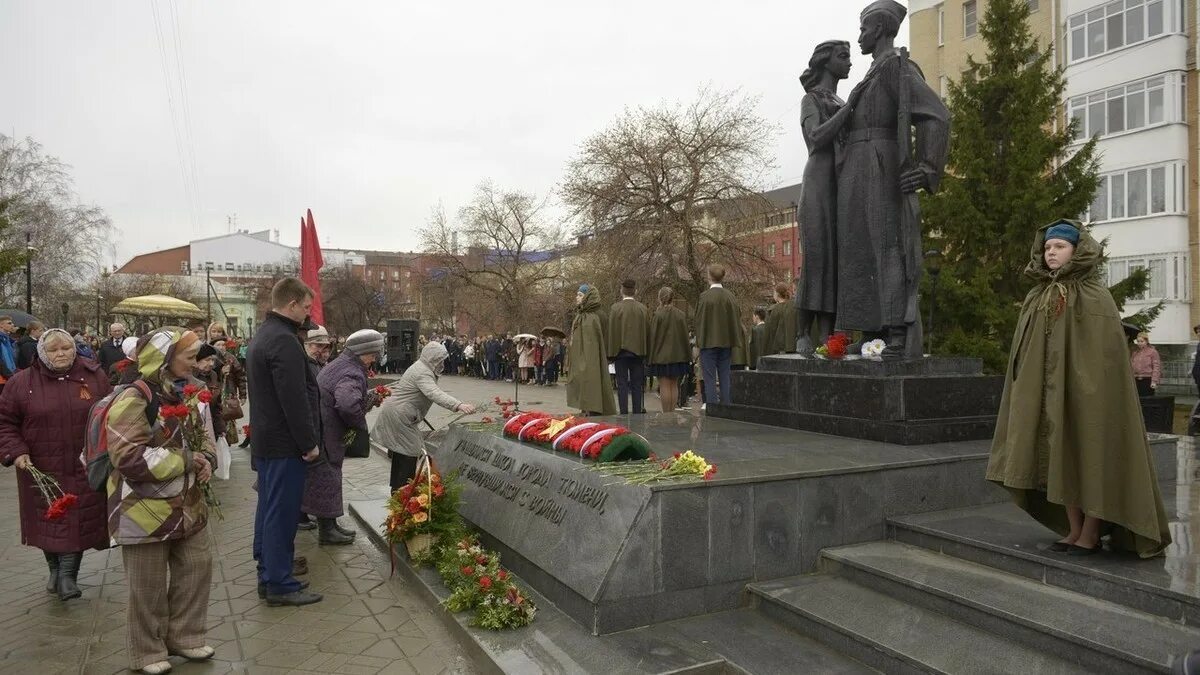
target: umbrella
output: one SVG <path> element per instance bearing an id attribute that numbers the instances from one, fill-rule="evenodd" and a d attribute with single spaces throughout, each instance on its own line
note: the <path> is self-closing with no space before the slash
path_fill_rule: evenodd
<path id="1" fill-rule="evenodd" d="M 542 328 L 541 333 L 543 337 L 552 337 L 560 339 L 565 339 L 567 334 L 558 328 L 550 326 Z"/>
<path id="2" fill-rule="evenodd" d="M 526 333 L 522 333 L 517 335 L 512 338 L 515 340 L 528 339 L 532 340 L 536 340 L 537 336 L 530 334 Z"/>
<path id="3" fill-rule="evenodd" d="M 206 314 L 192 303 L 168 296 L 162 295 L 148 295 L 135 297 L 126 299 L 114 306 L 110 311 L 111 313 L 138 316 L 182 318 L 206 318 Z"/>
<path id="4" fill-rule="evenodd" d="M 5 315 L 10 316 L 14 323 L 18 327 L 26 327 L 30 321 L 34 321 L 39 320 L 23 311 L 14 309 L 0 309 L 0 315 Z"/>

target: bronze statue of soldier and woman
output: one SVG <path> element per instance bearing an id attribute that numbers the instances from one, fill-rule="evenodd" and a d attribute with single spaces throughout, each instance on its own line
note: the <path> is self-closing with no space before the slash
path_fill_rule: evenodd
<path id="1" fill-rule="evenodd" d="M 799 323 L 797 353 L 812 354 L 814 333 L 823 341 L 835 330 L 860 331 L 864 340 L 884 339 L 884 358 L 921 357 L 923 342 L 917 295 L 922 263 L 920 215 L 916 192 L 936 190 L 947 160 L 950 114 L 938 95 L 926 84 L 920 69 L 893 43 L 908 10 L 893 0 L 877 0 L 861 11 L 858 43 L 862 53 L 874 56 L 871 68 L 845 101 L 837 96 L 837 85 L 850 74 L 850 43 L 843 41 L 825 41 L 817 46 L 800 80 L 806 92 L 801 105 L 802 131 L 810 154 L 803 175 L 799 222 L 803 263 L 795 301 Z"/>

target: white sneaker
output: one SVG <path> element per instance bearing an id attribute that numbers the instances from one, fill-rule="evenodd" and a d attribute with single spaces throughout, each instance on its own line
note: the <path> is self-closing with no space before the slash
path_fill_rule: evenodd
<path id="1" fill-rule="evenodd" d="M 215 648 L 205 645 L 200 647 L 188 649 L 182 649 L 171 652 L 174 655 L 182 656 L 190 660 L 207 660 L 212 658 L 215 652 Z"/>
<path id="2" fill-rule="evenodd" d="M 161 661 L 149 664 L 140 669 L 140 672 L 150 675 L 161 675 L 170 672 L 172 668 L 171 664 L 167 661 Z"/>

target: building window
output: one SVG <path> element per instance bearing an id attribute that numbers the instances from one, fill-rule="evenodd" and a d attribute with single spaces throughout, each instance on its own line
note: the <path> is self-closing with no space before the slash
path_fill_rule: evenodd
<path id="1" fill-rule="evenodd" d="M 1075 132 L 1076 141 L 1099 135 L 1112 134 L 1167 122 L 1181 122 L 1183 112 L 1180 106 L 1171 106 L 1172 112 L 1168 119 L 1166 102 L 1168 89 L 1174 90 L 1182 101 L 1185 94 L 1182 81 L 1176 72 L 1073 98 L 1069 100 L 1068 113 L 1070 118 L 1080 120 Z"/>
<path id="2" fill-rule="evenodd" d="M 400 276 L 400 271 L 393 268 L 392 273 L 392 278 L 395 282 L 395 280 L 399 280 Z"/>
<path id="3" fill-rule="evenodd" d="M 776 247 L 775 243 L 770 243 L 768 246 L 768 257 L 776 257 Z"/>
<path id="4" fill-rule="evenodd" d="M 791 256 L 792 252 L 792 243 L 789 241 L 783 241 L 783 256 Z"/>
<path id="5" fill-rule="evenodd" d="M 180 272 L 185 275 L 189 273 L 190 269 L 189 261 L 180 261 Z"/>
<path id="6" fill-rule="evenodd" d="M 1188 301 L 1188 254 L 1180 252 L 1115 258 L 1110 259 L 1104 270 L 1107 276 L 1105 283 L 1111 285 L 1121 282 L 1136 270 L 1145 269 L 1149 274 L 1149 284 L 1145 292 L 1137 296 L 1131 296 L 1129 300 L 1155 302 L 1161 300 Z"/>
<path id="7" fill-rule="evenodd" d="M 948 98 L 948 77 L 945 75 L 941 75 L 939 78 L 939 94 L 942 99 L 945 100 Z"/>
<path id="8" fill-rule="evenodd" d="M 1103 6 L 1071 16 L 1067 21 L 1070 49 L 1069 60 L 1073 62 L 1154 38 L 1164 33 L 1166 26 L 1164 11 L 1165 0 L 1116 0 Z M 1178 17 L 1173 17 L 1172 23 L 1178 25 Z M 1173 32 L 1179 30 L 1172 25 Z"/>
<path id="9" fill-rule="evenodd" d="M 944 5 L 939 5 L 937 12 L 938 45 L 943 47 L 944 43 L 945 8 L 944 10 Z"/>
<path id="10" fill-rule="evenodd" d="M 1101 222 L 1168 213 L 1181 213 L 1185 212 L 1186 196 L 1184 185 L 1186 178 L 1186 167 L 1181 162 L 1161 165 L 1135 168 L 1102 175 L 1099 186 L 1085 218 L 1092 222 Z"/>
<path id="11" fill-rule="evenodd" d="M 977 4 L 975 0 L 969 0 L 963 4 L 964 27 L 963 38 L 968 38 L 977 34 Z"/>

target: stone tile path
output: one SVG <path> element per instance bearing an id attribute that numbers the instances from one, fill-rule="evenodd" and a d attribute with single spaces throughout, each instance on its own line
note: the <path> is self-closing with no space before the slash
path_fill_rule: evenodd
<path id="1" fill-rule="evenodd" d="M 436 615 L 444 610 L 429 604 L 397 577 L 389 579 L 389 560 L 360 532 L 353 546 L 317 546 L 315 532 L 300 532 L 297 538 L 297 554 L 307 556 L 311 588 L 326 595 L 323 602 L 303 608 L 270 608 L 257 598 L 254 562 L 251 553 L 256 495 L 247 451 L 236 449 L 230 482 L 216 481 L 226 520 L 213 522 L 209 529 L 215 553 L 213 587 L 208 615 L 210 644 L 217 649 L 214 661 L 196 664 L 173 658 L 176 673 L 344 673 L 352 675 L 470 673 L 478 671 Z M 0 522 L 0 673 L 127 673 L 125 617 L 127 590 L 120 550 L 86 552 L 80 577 L 83 598 L 65 603 L 44 591 L 46 571 L 42 552 L 20 544 L 15 478 L 10 470 L 0 471 L 0 513 L 10 514 Z M 384 499 L 387 493 L 388 462 L 377 457 L 346 462 L 345 500 Z M 506 392 L 510 388 L 456 378 L 445 378 L 444 383 L 458 395 L 479 401 Z M 345 527 L 359 527 L 348 514 L 340 520 Z"/>

